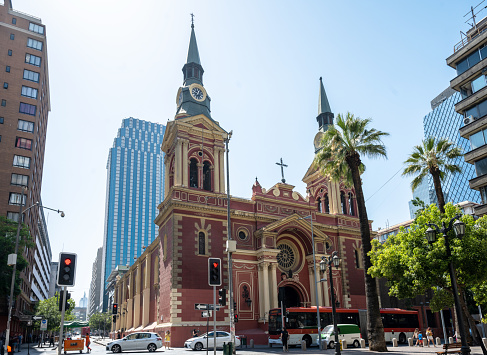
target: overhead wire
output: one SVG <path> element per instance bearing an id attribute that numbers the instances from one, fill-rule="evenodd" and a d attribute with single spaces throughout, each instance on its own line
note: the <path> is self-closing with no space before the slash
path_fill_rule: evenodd
<path id="1" fill-rule="evenodd" d="M 369 197 L 364 201 L 367 202 L 369 200 L 376 194 L 388 183 L 402 170 L 405 165 L 404 163 L 395 174 L 391 177 L 377 190 Z"/>

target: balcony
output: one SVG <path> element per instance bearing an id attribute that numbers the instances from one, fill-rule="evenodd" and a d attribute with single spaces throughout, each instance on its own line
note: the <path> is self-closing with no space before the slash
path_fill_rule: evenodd
<path id="1" fill-rule="evenodd" d="M 483 72 L 484 69 L 487 69 L 487 59 L 483 59 L 478 63 L 471 67 L 461 74 L 457 76 L 450 81 L 450 87 L 456 91 L 460 91 L 460 87 L 464 86 L 466 83 L 471 82 L 478 73 Z"/>
<path id="2" fill-rule="evenodd" d="M 487 126 L 487 115 L 475 120 L 469 124 L 464 126 L 459 129 L 459 133 L 462 138 L 469 139 L 470 136 L 475 133 Z"/>
<path id="3" fill-rule="evenodd" d="M 487 145 L 484 145 L 479 147 L 464 154 L 464 158 L 465 162 L 472 164 L 476 161 L 477 161 L 486 157 L 487 157 Z"/>
<path id="4" fill-rule="evenodd" d="M 482 187 L 485 186 L 487 186 L 487 175 L 482 175 L 480 176 L 479 176 L 470 180 L 469 181 L 469 185 L 471 189 L 478 190 Z"/>
<path id="5" fill-rule="evenodd" d="M 455 104 L 455 110 L 460 113 L 463 113 L 465 110 L 470 108 L 474 106 L 487 98 L 487 86 L 481 89 L 475 93 Z"/>
<path id="6" fill-rule="evenodd" d="M 483 216 L 483 215 L 487 214 L 487 204 L 483 204 L 483 205 L 478 206 L 474 208 L 475 214 L 475 215 L 479 216 Z"/>
<path id="7" fill-rule="evenodd" d="M 472 48 L 477 48 L 481 45 L 487 42 L 487 32 L 483 31 L 485 32 L 480 32 L 480 34 L 476 34 L 476 36 L 470 36 L 465 41 L 465 39 L 455 46 L 454 52 L 451 56 L 446 59 L 447 65 L 455 69 L 456 69 L 456 63 L 463 59 L 472 52 Z"/>

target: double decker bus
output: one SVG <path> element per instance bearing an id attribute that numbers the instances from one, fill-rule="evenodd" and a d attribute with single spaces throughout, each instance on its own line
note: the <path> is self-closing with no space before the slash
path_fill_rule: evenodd
<path id="1" fill-rule="evenodd" d="M 317 312 L 316 307 L 290 307 L 286 309 L 285 325 L 289 335 L 288 345 L 299 345 L 304 340 L 307 346 L 316 345 L 318 337 L 317 322 Z M 393 338 L 397 338 L 399 343 L 407 344 L 407 338 L 412 336 L 416 328 L 419 328 L 419 316 L 417 311 L 406 310 L 391 308 L 389 309 L 380 309 L 385 335 L 385 341 L 392 341 Z M 360 327 L 362 338 L 367 339 L 366 316 L 366 310 L 337 308 L 337 324 L 355 324 Z M 282 324 L 281 309 L 277 308 L 269 310 L 269 321 L 268 325 L 269 337 L 269 346 L 282 343 L 279 338 L 282 330 Z M 319 307 L 320 317 L 320 324 L 322 328 L 333 323 L 331 307 Z"/>

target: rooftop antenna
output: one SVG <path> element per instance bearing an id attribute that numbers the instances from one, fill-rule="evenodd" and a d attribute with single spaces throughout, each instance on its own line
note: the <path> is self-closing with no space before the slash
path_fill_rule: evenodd
<path id="1" fill-rule="evenodd" d="M 476 16 L 479 13 L 484 9 L 487 7 L 487 6 L 485 6 L 475 13 L 474 10 L 484 2 L 486 0 L 482 0 L 481 2 L 474 7 L 471 6 L 471 10 L 464 15 L 463 17 L 465 17 L 470 14 L 472 16 L 466 20 L 465 23 L 467 23 L 476 29 L 477 29 Z M 473 22 L 473 24 L 467 22 L 470 20 L 474 21 Z"/>

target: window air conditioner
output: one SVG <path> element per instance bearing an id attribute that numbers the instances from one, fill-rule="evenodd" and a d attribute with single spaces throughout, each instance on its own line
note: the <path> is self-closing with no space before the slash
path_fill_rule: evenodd
<path id="1" fill-rule="evenodd" d="M 465 118 L 464 119 L 464 124 L 467 125 L 473 122 L 474 120 L 473 116 L 471 115 Z"/>

